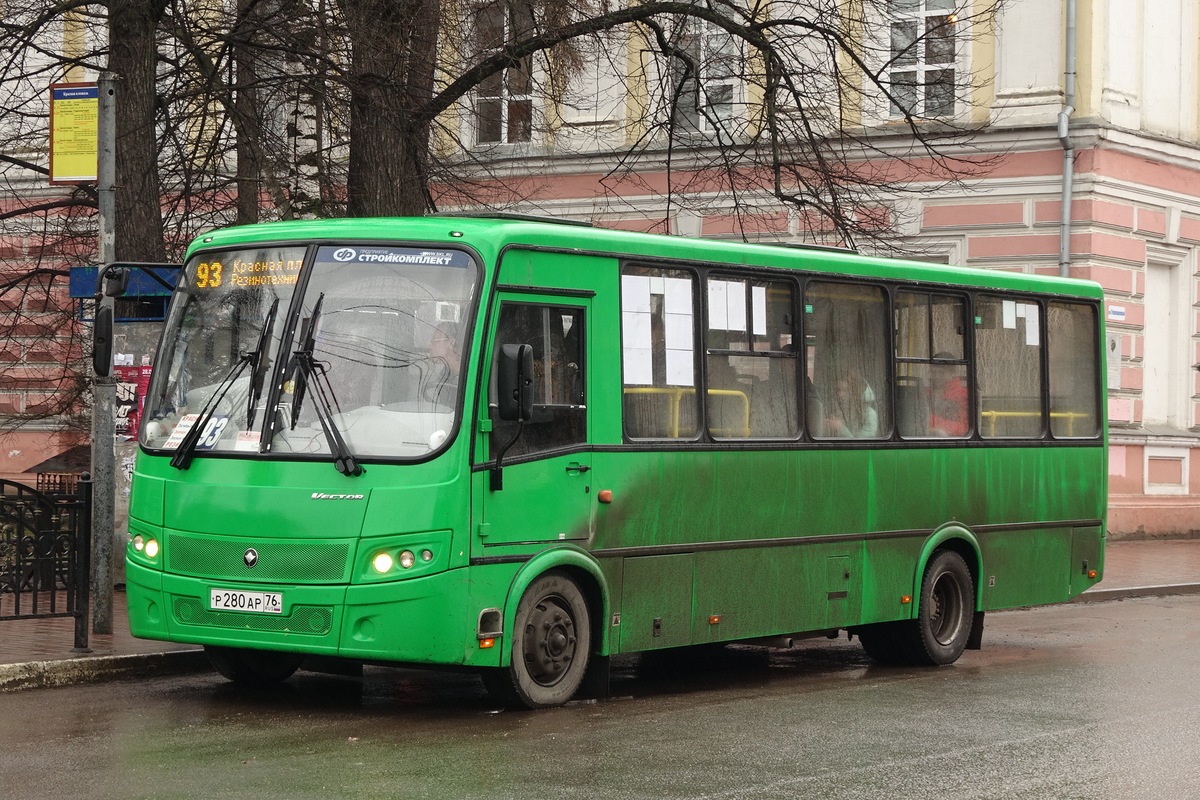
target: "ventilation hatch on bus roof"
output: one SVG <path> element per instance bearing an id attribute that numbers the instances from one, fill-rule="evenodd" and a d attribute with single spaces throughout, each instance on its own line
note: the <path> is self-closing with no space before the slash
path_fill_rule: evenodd
<path id="1" fill-rule="evenodd" d="M 595 227 L 592 223 L 587 221 L 566 219 L 547 216 L 543 217 L 533 215 L 508 212 L 500 212 L 484 211 L 480 212 L 458 211 L 451 211 L 447 212 L 437 212 L 425 215 L 431 217 L 460 218 L 470 218 L 549 223 L 581 227 Z"/>

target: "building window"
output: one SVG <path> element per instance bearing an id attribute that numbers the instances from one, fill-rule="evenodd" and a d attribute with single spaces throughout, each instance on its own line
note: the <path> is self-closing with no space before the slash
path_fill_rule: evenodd
<path id="1" fill-rule="evenodd" d="M 954 116 L 956 87 L 957 16 L 955 12 L 955 0 L 889 0 L 890 52 L 888 79 L 892 95 L 891 112 L 893 116 L 940 117 Z"/>
<path id="2" fill-rule="evenodd" d="M 705 20 L 689 17 L 684 22 L 673 44 L 681 55 L 672 59 L 673 119 L 676 127 L 688 132 L 713 133 L 727 130 L 732 120 L 739 78 L 745 72 L 740 43 L 729 32 Z"/>
<path id="3" fill-rule="evenodd" d="M 515 65 L 489 76 L 480 83 L 476 96 L 476 138 L 479 143 L 517 143 L 531 141 L 533 104 L 532 97 L 532 56 L 526 56 Z M 530 5 L 518 2 L 496 2 L 480 7 L 477 12 L 475 26 L 477 47 L 481 54 L 496 50 L 533 31 L 533 13 Z"/>

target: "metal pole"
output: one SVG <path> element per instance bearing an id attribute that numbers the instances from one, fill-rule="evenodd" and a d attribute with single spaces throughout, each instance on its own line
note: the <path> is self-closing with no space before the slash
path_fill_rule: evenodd
<path id="1" fill-rule="evenodd" d="M 1070 234 L 1073 195 L 1074 147 L 1070 137 L 1070 119 L 1075 110 L 1077 33 L 1076 28 L 1076 0 L 1067 0 L 1065 42 L 1064 105 L 1058 116 L 1058 138 L 1063 149 L 1063 161 L 1061 191 L 1059 275 L 1069 277 L 1071 265 Z"/>
<path id="2" fill-rule="evenodd" d="M 92 545 L 93 633 L 110 635 L 113 631 L 114 570 L 113 566 L 115 503 L 115 440 L 116 380 L 109 369 L 107 375 L 94 377 L 93 390 L 92 462 L 93 502 L 91 534 Z M 99 139 L 97 180 L 99 231 L 99 263 L 106 264 L 116 260 L 113 226 L 115 205 L 115 75 L 105 72 L 98 77 L 99 101 L 98 135 Z M 96 305 L 115 302 L 102 294 L 102 287 L 98 285 Z"/>
<path id="3" fill-rule="evenodd" d="M 71 652 L 82 653 L 91 652 L 88 633 L 90 612 L 88 584 L 91 578 L 90 540 L 91 530 L 92 481 L 90 473 L 82 473 L 78 484 L 76 502 L 79 516 L 76 523 L 76 533 L 78 537 L 75 554 L 75 588 L 76 598 L 74 644 Z"/>

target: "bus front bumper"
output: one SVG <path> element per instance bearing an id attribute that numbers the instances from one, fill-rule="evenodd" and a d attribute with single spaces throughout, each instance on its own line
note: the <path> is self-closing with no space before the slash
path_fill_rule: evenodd
<path id="1" fill-rule="evenodd" d="M 284 651 L 374 661 L 405 663 L 488 666 L 496 662 L 495 652 L 479 652 L 465 570 L 452 570 L 414 579 L 369 585 L 298 586 L 253 584 L 195 578 L 168 574 L 126 561 L 126 578 L 129 625 L 134 637 L 200 644 Z M 211 590 L 257 593 L 269 592 L 282 595 L 280 613 L 214 610 L 211 606 Z"/>

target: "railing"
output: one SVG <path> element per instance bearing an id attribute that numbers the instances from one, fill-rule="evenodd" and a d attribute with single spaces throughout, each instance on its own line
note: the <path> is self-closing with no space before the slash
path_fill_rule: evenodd
<path id="1" fill-rule="evenodd" d="M 996 437 L 998 425 L 1004 421 L 1020 419 L 1025 420 L 1040 419 L 1042 411 L 1011 411 L 985 410 L 980 412 L 982 430 L 983 435 L 992 438 Z M 1059 434 L 1069 437 L 1076 436 L 1076 422 L 1090 422 L 1095 418 L 1092 414 L 1077 412 L 1051 412 L 1050 416 L 1052 420 L 1064 420 L 1068 423 L 1066 432 Z"/>
<path id="2" fill-rule="evenodd" d="M 49 617 L 75 617 L 75 650 L 86 650 L 88 645 L 89 588 L 90 575 L 91 481 L 86 474 L 75 481 L 55 483 L 51 494 L 14 481 L 0 480 L 0 621 Z M 69 482 L 73 491 L 65 491 Z"/>
<path id="3" fill-rule="evenodd" d="M 681 438 L 681 402 L 684 397 L 693 397 L 696 392 L 695 387 L 625 387 L 624 392 L 626 397 L 634 397 L 657 398 L 665 400 L 667 404 L 666 413 L 657 415 L 656 422 L 664 423 L 652 438 Z M 750 404 L 747 395 L 742 391 L 710 388 L 706 391 L 709 398 L 725 398 L 735 401 L 738 410 L 734 415 L 737 419 L 737 424 L 726 426 L 711 428 L 710 432 L 716 437 L 743 438 L 751 436 L 750 421 Z"/>

